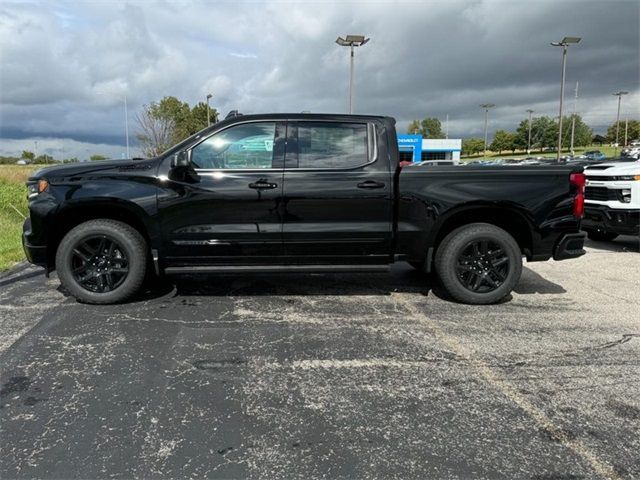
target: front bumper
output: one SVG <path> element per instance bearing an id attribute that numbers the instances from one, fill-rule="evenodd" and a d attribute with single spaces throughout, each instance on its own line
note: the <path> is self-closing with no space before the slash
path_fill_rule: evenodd
<path id="1" fill-rule="evenodd" d="M 48 267 L 48 260 L 47 247 L 43 246 L 33 245 L 28 242 L 31 235 L 31 219 L 27 218 L 23 225 L 23 229 L 22 242 L 26 257 L 29 262 L 39 266 Z"/>
<path id="2" fill-rule="evenodd" d="M 554 260 L 562 260 L 580 257 L 586 253 L 583 247 L 586 236 L 587 235 L 583 232 L 567 234 L 562 236 L 555 246 L 553 256 Z"/>
<path id="3" fill-rule="evenodd" d="M 640 230 L 639 226 L 640 214 L 640 209 L 614 209 L 604 205 L 585 204 L 585 215 L 582 224 L 582 230 L 595 230 L 625 235 L 640 235 Z"/>

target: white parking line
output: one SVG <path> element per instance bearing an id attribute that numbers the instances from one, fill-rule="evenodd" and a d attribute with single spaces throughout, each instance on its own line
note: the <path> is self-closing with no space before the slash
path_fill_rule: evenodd
<path id="1" fill-rule="evenodd" d="M 601 460 L 582 443 L 571 438 L 546 415 L 546 413 L 522 396 L 513 386 L 503 379 L 483 361 L 473 356 L 472 352 L 463 345 L 455 338 L 449 335 L 412 303 L 410 294 L 394 293 L 391 297 L 400 305 L 406 308 L 415 320 L 427 326 L 440 341 L 456 354 L 468 361 L 469 365 L 475 369 L 485 381 L 495 388 L 529 415 L 539 426 L 545 430 L 557 441 L 571 450 L 583 459 L 601 477 L 613 480 L 618 480 L 622 478 L 608 464 Z"/>

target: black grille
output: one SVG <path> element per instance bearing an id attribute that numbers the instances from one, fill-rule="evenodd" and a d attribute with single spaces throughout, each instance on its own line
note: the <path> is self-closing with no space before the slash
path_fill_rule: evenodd
<path id="1" fill-rule="evenodd" d="M 585 194 L 585 198 L 588 200 L 604 201 L 613 200 L 618 200 L 615 189 L 609 189 L 605 187 L 586 187 Z"/>

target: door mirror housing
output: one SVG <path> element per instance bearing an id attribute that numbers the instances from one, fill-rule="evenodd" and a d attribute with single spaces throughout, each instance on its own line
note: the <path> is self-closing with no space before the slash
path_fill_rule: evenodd
<path id="1" fill-rule="evenodd" d="M 189 151 L 185 150 L 175 153 L 170 164 L 173 168 L 180 167 L 190 167 L 191 164 L 190 159 Z"/>

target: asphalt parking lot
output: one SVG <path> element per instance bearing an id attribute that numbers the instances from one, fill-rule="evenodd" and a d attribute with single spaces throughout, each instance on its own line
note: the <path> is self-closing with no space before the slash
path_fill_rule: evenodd
<path id="1" fill-rule="evenodd" d="M 39 269 L 24 266 L 0 278 L 0 478 L 438 478 L 573 479 L 640 478 L 640 319 L 639 311 L 640 261 L 637 238 L 623 237 L 611 243 L 589 243 L 587 255 L 574 261 L 527 264 L 514 296 L 498 306 L 466 306 L 443 299 L 432 281 L 400 263 L 387 275 L 303 275 L 182 278 L 130 304 L 100 307 L 78 304 L 59 290 L 56 276 L 46 280 Z"/>

